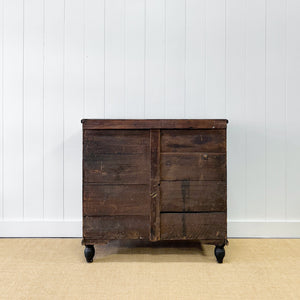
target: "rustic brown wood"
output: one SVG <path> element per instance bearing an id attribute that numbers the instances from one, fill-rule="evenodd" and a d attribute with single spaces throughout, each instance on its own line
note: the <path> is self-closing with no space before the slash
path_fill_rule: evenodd
<path id="1" fill-rule="evenodd" d="M 174 119 L 148 119 L 142 120 L 126 119 L 83 119 L 82 121 L 84 129 L 181 129 L 185 128 L 190 129 L 211 129 L 226 128 L 228 121 L 224 119 L 186 119 L 182 120 Z"/>
<path id="2" fill-rule="evenodd" d="M 85 216 L 83 219 L 84 225 L 83 230 L 83 234 L 84 238 L 102 239 L 106 240 L 125 239 L 149 239 L 150 224 L 150 220 L 149 216 L 109 216 L 93 217 Z"/>
<path id="3" fill-rule="evenodd" d="M 150 129 L 151 165 L 151 171 L 150 186 L 151 208 L 151 233 L 150 238 L 153 242 L 159 240 L 160 236 L 160 190 L 159 186 L 160 180 L 160 130 L 154 129 Z"/>
<path id="4" fill-rule="evenodd" d="M 217 212 L 213 213 L 161 213 L 161 238 L 166 240 L 189 239 L 200 239 L 198 240 L 207 239 L 226 239 L 226 214 L 221 212 Z"/>
<path id="5" fill-rule="evenodd" d="M 92 160 L 84 159 L 84 181 L 92 183 L 114 183 L 121 184 L 119 183 L 128 184 L 132 183 L 139 184 L 149 184 L 150 165 L 148 157 L 148 152 L 141 154 L 102 154 L 96 157 L 97 159 Z"/>
<path id="6" fill-rule="evenodd" d="M 181 240 L 198 241 L 215 245 L 222 248 L 227 241 L 226 212 L 226 134 L 227 120 L 82 120 L 83 124 L 83 238 L 82 243 L 87 246 L 86 254 L 92 249 L 94 244 L 102 244 L 112 240 L 144 240 L 149 242 Z M 86 255 L 87 260 L 92 261 L 91 255 Z"/>
<path id="7" fill-rule="evenodd" d="M 216 154 L 208 153 L 210 154 L 190 153 L 161 153 L 161 180 L 226 180 L 226 154 Z"/>
<path id="8" fill-rule="evenodd" d="M 144 153 L 149 151 L 149 130 L 84 130 L 84 140 L 85 140 L 83 153 L 84 159 L 90 159 L 98 156 L 102 154 L 135 154 Z"/>
<path id="9" fill-rule="evenodd" d="M 149 215 L 150 207 L 149 185 L 123 184 L 124 185 L 113 184 L 115 185 L 107 184 L 103 185 L 95 184 L 89 184 L 85 184 L 83 199 L 83 216 L 90 216 L 113 215 Z"/>
<path id="10" fill-rule="evenodd" d="M 219 211 L 226 211 L 226 183 L 222 181 L 190 181 L 187 180 L 183 181 L 162 181 L 160 185 L 161 191 L 161 212 L 184 212 Z"/>
<path id="11" fill-rule="evenodd" d="M 225 153 L 226 149 L 226 143 L 225 130 L 161 130 L 161 152 L 206 152 Z"/>

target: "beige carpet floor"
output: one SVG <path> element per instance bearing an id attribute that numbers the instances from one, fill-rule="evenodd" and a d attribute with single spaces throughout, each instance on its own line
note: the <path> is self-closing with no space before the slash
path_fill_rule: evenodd
<path id="1" fill-rule="evenodd" d="M 138 245 L 113 243 L 102 247 L 96 247 L 96 255 L 93 264 L 86 264 L 83 254 L 84 247 L 80 243 L 80 239 L 0 239 L 0 299 L 181 299 L 300 299 L 300 240 L 242 239 L 231 239 L 226 249 L 226 256 L 223 264 L 216 264 L 213 252 L 214 246 L 206 245 L 199 247 L 190 247 L 186 245 L 176 248 L 170 245 L 152 248 Z"/>

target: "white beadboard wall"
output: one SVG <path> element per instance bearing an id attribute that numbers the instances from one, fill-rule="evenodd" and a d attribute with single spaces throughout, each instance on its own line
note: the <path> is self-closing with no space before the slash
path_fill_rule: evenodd
<path id="1" fill-rule="evenodd" d="M 228 237 L 300 237 L 300 0 L 0 0 L 0 107 L 1 111 L 0 134 L 0 237 L 81 237 L 81 118 L 228 118 Z"/>

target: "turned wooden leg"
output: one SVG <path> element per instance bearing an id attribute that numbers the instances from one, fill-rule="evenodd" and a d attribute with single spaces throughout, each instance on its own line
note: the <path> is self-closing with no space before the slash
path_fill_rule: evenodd
<path id="1" fill-rule="evenodd" d="M 95 250 L 94 245 L 86 245 L 85 247 L 84 254 L 87 262 L 89 263 L 93 262 L 93 258 L 95 254 Z"/>
<path id="2" fill-rule="evenodd" d="M 215 248 L 214 252 L 218 263 L 222 263 L 223 261 L 224 255 L 225 257 L 225 252 L 224 245 L 220 246 L 215 246 Z"/>

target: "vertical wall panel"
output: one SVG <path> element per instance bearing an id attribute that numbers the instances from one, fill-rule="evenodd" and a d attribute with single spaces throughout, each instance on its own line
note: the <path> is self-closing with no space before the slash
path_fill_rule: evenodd
<path id="1" fill-rule="evenodd" d="M 64 219 L 77 219 L 81 217 L 81 174 L 82 170 L 81 155 L 82 142 L 81 125 L 80 120 L 83 116 L 84 100 L 84 21 L 84 4 L 83 0 L 66 0 L 65 15 L 65 44 L 64 67 Z"/>
<path id="2" fill-rule="evenodd" d="M 146 54 L 145 61 L 145 118 L 164 118 L 164 112 L 165 72 L 165 0 L 146 0 L 146 25 L 145 44 L 146 48 L 145 53 Z"/>
<path id="3" fill-rule="evenodd" d="M 225 93 L 225 0 L 206 0 L 205 9 L 206 13 L 205 28 L 205 34 L 206 44 L 205 49 L 206 65 L 205 70 L 206 68 L 206 118 L 223 118 L 226 110 Z"/>
<path id="4" fill-rule="evenodd" d="M 185 22 L 186 6 L 185 0 L 166 0 L 166 93 L 165 107 L 168 109 L 165 112 L 165 118 L 183 118 L 185 111 L 185 78 L 186 74 L 185 65 L 186 56 L 185 41 L 185 34 L 186 26 Z"/>
<path id="5" fill-rule="evenodd" d="M 246 44 L 246 0 L 228 0 L 226 10 L 227 20 L 226 27 L 227 47 L 226 51 L 227 55 L 226 59 L 227 63 L 226 76 L 227 80 L 226 93 L 226 99 L 227 117 L 229 120 L 229 124 L 227 132 L 228 148 L 228 215 L 229 219 L 243 219 L 246 215 L 245 206 L 246 168 L 245 143 L 246 139 L 245 108 L 245 66 Z"/>
<path id="6" fill-rule="evenodd" d="M 84 97 L 85 105 L 84 118 L 104 118 L 104 62 L 105 58 L 104 33 L 105 29 L 104 28 L 105 17 L 104 10 L 104 4 L 105 0 L 85 0 L 84 12 L 85 24 L 85 30 L 84 34 L 85 38 L 85 47 L 84 54 L 85 62 L 84 83 L 85 92 Z"/>
<path id="7" fill-rule="evenodd" d="M 114 1 L 106 1 L 105 4 L 105 118 L 125 118 L 125 0 L 116 0 Z"/>
<path id="8" fill-rule="evenodd" d="M 296 233 L 300 212 L 300 196 L 298 175 L 300 167 L 300 123 L 299 118 L 300 104 L 300 52 L 299 23 L 300 5 L 299 0 L 42 0 L 1 0 L 0 5 L 0 217 L 0 232 L 8 220 L 35 221 L 63 224 L 81 221 L 81 118 L 228 118 L 228 215 L 230 220 L 241 221 L 248 233 L 253 220 L 274 225 L 272 230 L 287 220 L 284 228 L 292 228 Z M 268 225 L 260 230 L 267 232 Z"/>
<path id="9" fill-rule="evenodd" d="M 63 130 L 63 117 L 64 107 L 63 88 L 64 80 L 63 75 L 64 67 L 63 63 L 64 51 L 64 1 L 58 0 L 45 0 L 44 49 L 44 219 L 54 219 L 58 220 L 63 218 L 63 169 L 64 165 L 63 160 L 63 145 L 64 141 Z"/>
<path id="10" fill-rule="evenodd" d="M 3 107 L 4 103 L 3 92 L 3 55 L 4 43 L 3 39 L 4 29 L 3 24 L 4 26 L 4 1 L 2 0 L 0 3 L 0 57 L 0 119 L 1 117 L 0 124 L 0 221 L 3 217 L 3 203 L 4 205 L 3 198 L 3 179 L 4 181 L 3 174 L 3 129 L 4 119 L 3 121 L 4 116 Z"/>
<path id="11" fill-rule="evenodd" d="M 287 84 L 287 142 L 286 146 L 287 170 L 287 175 L 286 179 L 287 185 L 287 218 L 290 220 L 299 220 L 300 210 L 300 196 L 299 181 L 300 159 L 299 152 L 300 154 L 300 123 L 299 119 L 300 105 L 300 86 L 299 82 L 300 76 L 300 44 L 299 25 L 300 3 L 298 0 L 288 0 L 287 5 L 287 78 L 286 76 Z"/>
<path id="12" fill-rule="evenodd" d="M 286 0 L 267 0 L 266 27 L 266 154 L 267 152 L 266 161 L 266 215 L 268 219 L 285 219 L 285 214 L 286 189 L 285 184 L 286 169 L 285 152 L 285 141 L 286 93 L 286 36 Z"/>
<path id="13" fill-rule="evenodd" d="M 3 22 L 4 30 L 3 69 L 3 89 L 4 109 L 3 113 L 4 135 L 4 149 L 3 154 L 4 163 L 3 167 L 4 191 L 4 219 L 23 219 L 23 171 L 24 167 L 23 152 L 23 0 L 4 0 L 4 18 Z"/>
<path id="14" fill-rule="evenodd" d="M 266 112 L 265 107 L 265 91 L 265 36 L 265 2 L 258 0 L 247 0 L 247 15 L 246 20 L 247 24 L 246 29 L 246 91 L 246 115 L 244 121 L 247 127 L 246 138 L 246 162 L 247 166 L 246 173 L 246 202 L 247 218 L 252 219 L 264 219 L 266 215 L 266 211 L 265 207 L 266 201 L 266 189 L 265 185 L 266 181 L 266 159 L 265 146 L 266 142 L 265 125 L 265 116 Z"/>
<path id="15" fill-rule="evenodd" d="M 125 84 L 126 93 L 125 91 L 126 111 L 126 118 L 139 118 L 144 117 L 145 107 L 144 81 L 145 51 L 145 1 L 137 0 L 126 0 L 125 13 L 125 54 L 126 52 L 125 61 Z"/>
<path id="16" fill-rule="evenodd" d="M 186 88 L 185 111 L 185 118 L 200 118 L 205 116 L 205 0 L 186 0 L 186 73 Z"/>
<path id="17" fill-rule="evenodd" d="M 24 218 L 33 219 L 43 219 L 43 192 L 44 146 L 43 137 L 44 133 L 43 118 L 44 107 L 43 100 L 43 94 L 44 90 L 43 83 L 44 50 L 43 46 L 44 40 L 44 12 L 43 1 L 37 0 L 24 0 Z"/>

